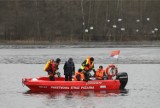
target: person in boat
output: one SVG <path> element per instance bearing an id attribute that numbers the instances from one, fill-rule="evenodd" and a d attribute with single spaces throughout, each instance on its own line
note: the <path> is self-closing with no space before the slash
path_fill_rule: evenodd
<path id="1" fill-rule="evenodd" d="M 81 69 L 83 70 L 86 82 L 88 82 L 90 75 L 90 73 L 89 72 L 93 70 L 94 74 L 95 73 L 94 64 L 94 58 L 92 57 L 88 57 L 86 60 L 85 59 L 81 65 Z"/>
<path id="2" fill-rule="evenodd" d="M 55 81 L 55 76 L 56 72 L 59 68 L 58 67 L 61 61 L 60 57 L 59 59 L 58 57 L 55 62 L 54 59 L 49 60 L 46 64 L 44 70 L 48 72 L 49 78 L 51 81 Z"/>
<path id="3" fill-rule="evenodd" d="M 106 74 L 109 80 L 112 80 L 115 75 L 116 77 L 116 75 L 118 72 L 118 68 L 113 64 L 109 64 L 107 68 L 106 69 Z"/>
<path id="4" fill-rule="evenodd" d="M 84 74 L 81 68 L 77 70 L 79 71 L 77 72 L 75 72 L 74 82 L 75 81 L 84 81 L 85 79 Z"/>
<path id="5" fill-rule="evenodd" d="M 65 62 L 63 69 L 64 69 L 65 81 L 72 81 L 72 76 L 75 72 L 75 65 L 72 58 L 69 58 L 68 61 Z"/>
<path id="6" fill-rule="evenodd" d="M 106 79 L 105 69 L 104 71 L 103 66 L 99 66 L 99 69 L 96 70 L 95 77 L 97 80 L 102 80 Z"/>

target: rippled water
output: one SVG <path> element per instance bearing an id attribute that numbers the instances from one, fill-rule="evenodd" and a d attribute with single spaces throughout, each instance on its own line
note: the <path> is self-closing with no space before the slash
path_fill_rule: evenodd
<path id="1" fill-rule="evenodd" d="M 64 63 L 69 57 L 73 57 L 75 63 L 79 64 L 85 59 L 89 56 L 93 56 L 95 59 L 95 63 L 99 63 L 106 64 L 113 62 L 111 63 L 130 64 L 154 64 L 160 64 L 160 47 L 153 47 L 133 48 L 69 48 L 71 47 L 67 48 L 65 47 L 63 48 L 37 48 L 15 49 L 8 49 L 10 48 L 4 49 L 0 49 L 0 63 L 13 64 L 21 63 L 24 64 L 43 64 L 49 59 L 58 57 L 62 59 L 62 63 Z M 118 61 L 110 57 L 110 53 L 114 50 L 120 50 L 121 52 Z"/>
<path id="2" fill-rule="evenodd" d="M 128 49 L 122 48 L 120 57 L 125 58 L 124 57 L 133 59 L 134 57 L 139 57 L 133 54 L 140 54 L 139 59 L 134 59 L 138 63 L 134 64 L 131 64 L 124 60 L 125 64 L 118 63 L 118 67 L 120 72 L 128 72 L 129 80 L 125 91 L 102 91 L 98 92 L 88 91 L 74 91 L 70 92 L 64 91 L 62 92 L 58 91 L 50 93 L 31 93 L 27 87 L 22 87 L 21 79 L 25 77 L 33 77 L 44 76 L 48 75 L 43 71 L 44 64 L 43 57 L 44 55 L 44 60 L 49 57 L 53 56 L 57 57 L 62 57 L 63 61 L 66 61 L 70 55 L 71 56 L 78 59 L 75 59 L 76 65 L 76 70 L 80 65 L 80 59 L 89 54 L 93 54 L 97 58 L 107 58 L 108 55 L 105 53 L 115 49 L 105 49 L 101 52 L 102 49 L 93 48 L 89 51 L 85 48 L 80 48 L 80 52 L 79 54 L 77 49 L 73 54 L 72 51 L 69 47 L 69 50 L 65 49 L 53 49 L 53 50 L 57 52 L 52 52 L 52 49 L 31 49 L 25 50 L 27 49 L 0 49 L 0 57 L 4 62 L 1 61 L 0 68 L 1 69 L 0 74 L 0 107 L 3 108 L 52 108 L 50 107 L 57 108 L 69 107 L 74 108 L 107 108 L 105 107 L 112 108 L 159 108 L 160 104 L 160 77 L 159 79 L 160 73 L 160 65 L 156 62 L 149 64 L 140 64 L 139 61 L 151 60 L 154 61 L 160 61 L 159 56 L 160 58 L 160 50 L 157 48 L 138 48 Z M 107 66 L 108 63 L 105 63 L 105 60 L 102 59 L 95 64 L 96 69 L 100 65 Z M 36 60 L 41 62 L 39 64 L 35 64 L 31 59 L 37 56 Z M 63 68 L 63 62 L 60 66 L 60 71 L 63 76 L 62 66 Z M 25 59 L 19 59 L 22 57 L 25 56 Z M 5 62 L 10 60 L 11 63 Z M 92 52 L 98 52 L 95 54 Z M 12 62 L 12 61 L 16 60 L 16 62 Z M 11 57 L 12 59 L 7 59 Z M 84 51 L 83 54 L 81 51 Z M 47 56 L 45 59 L 45 55 Z M 6 57 L 4 60 L 4 56 Z"/>

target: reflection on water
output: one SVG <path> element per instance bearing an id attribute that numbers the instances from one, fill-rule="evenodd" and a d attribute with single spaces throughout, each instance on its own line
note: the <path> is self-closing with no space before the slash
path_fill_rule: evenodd
<path id="1" fill-rule="evenodd" d="M 46 92 L 34 92 L 30 91 L 30 90 L 24 93 L 24 94 L 28 96 L 31 95 L 29 96 L 40 95 L 38 96 L 43 95 L 47 95 L 48 99 L 50 99 L 55 98 L 62 95 L 66 98 L 82 97 L 101 97 L 116 96 L 127 96 L 129 92 L 129 91 L 128 89 L 124 89 L 122 90 L 109 90 L 105 91 L 107 90 L 95 91 L 90 90 L 84 91 L 86 90 L 82 91 L 62 91 Z"/>

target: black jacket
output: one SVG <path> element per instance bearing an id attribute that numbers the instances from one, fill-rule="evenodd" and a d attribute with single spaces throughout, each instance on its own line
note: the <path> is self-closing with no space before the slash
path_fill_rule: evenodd
<path id="1" fill-rule="evenodd" d="M 66 61 L 63 68 L 64 70 L 64 75 L 71 75 L 74 71 L 75 73 L 75 67 L 74 62 L 72 62 Z"/>

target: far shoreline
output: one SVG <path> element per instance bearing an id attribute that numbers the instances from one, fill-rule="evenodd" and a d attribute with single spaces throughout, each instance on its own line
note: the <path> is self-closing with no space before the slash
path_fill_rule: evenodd
<path id="1" fill-rule="evenodd" d="M 0 49 L 4 48 L 8 49 L 7 48 L 11 49 L 14 48 L 12 49 L 19 48 L 123 48 L 127 47 L 125 48 L 144 47 L 160 47 L 160 41 L 136 41 L 120 42 L 57 42 L 41 41 L 33 41 L 29 42 L 23 41 L 7 41 L 5 42 L 0 42 Z"/>

